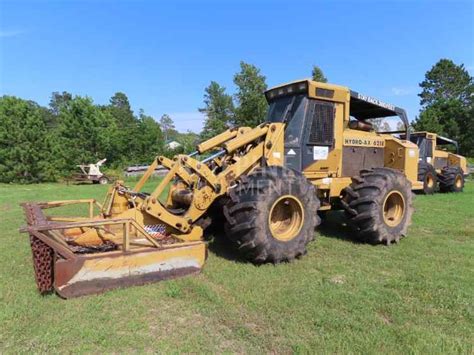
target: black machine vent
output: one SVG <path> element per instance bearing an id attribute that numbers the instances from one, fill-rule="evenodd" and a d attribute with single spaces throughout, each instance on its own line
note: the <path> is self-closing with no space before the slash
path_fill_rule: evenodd
<path id="1" fill-rule="evenodd" d="M 335 112 L 333 103 L 322 102 L 320 101 L 315 101 L 312 110 L 313 110 L 312 115 L 311 129 L 309 138 L 308 143 L 315 145 L 323 145 L 332 146 L 334 137 L 334 120 Z"/>
<path id="2" fill-rule="evenodd" d="M 324 97 L 329 98 L 333 98 L 334 94 L 334 90 L 320 88 L 316 88 L 316 93 L 315 91 L 316 96 Z"/>

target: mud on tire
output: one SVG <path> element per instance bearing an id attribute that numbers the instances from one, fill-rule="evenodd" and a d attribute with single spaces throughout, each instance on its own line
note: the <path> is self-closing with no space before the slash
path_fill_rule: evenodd
<path id="1" fill-rule="evenodd" d="M 464 180 L 463 171 L 458 167 L 444 167 L 438 177 L 439 179 L 439 187 L 441 192 L 462 192 L 464 185 Z"/>
<path id="2" fill-rule="evenodd" d="M 417 180 L 423 182 L 423 188 L 421 191 L 425 194 L 432 194 L 435 192 L 437 185 L 437 175 L 436 171 L 432 165 L 428 163 L 424 162 L 420 162 L 418 168 L 418 175 Z"/>
<path id="3" fill-rule="evenodd" d="M 362 171 L 358 177 L 354 177 L 351 185 L 345 189 L 345 196 L 341 201 L 351 226 L 355 229 L 355 236 L 358 240 L 374 244 L 383 243 L 388 245 L 394 242 L 398 242 L 400 238 L 406 235 L 414 210 L 412 205 L 413 195 L 411 191 L 411 184 L 403 174 L 395 170 L 387 168 L 376 168 Z"/>
<path id="4" fill-rule="evenodd" d="M 290 261 L 306 253 L 306 245 L 314 238 L 315 228 L 320 222 L 317 212 L 319 205 L 319 201 L 316 195 L 315 187 L 301 174 L 290 169 L 279 167 L 266 167 L 256 169 L 252 174 L 242 177 L 237 186 L 230 191 L 228 204 L 223 209 L 226 220 L 225 228 L 227 236 L 232 240 L 240 254 L 245 258 L 255 263 L 261 263 L 270 262 L 277 263 L 285 261 Z M 275 230 L 272 217 L 276 207 L 282 203 L 287 204 L 292 203 L 296 204 L 295 211 L 301 211 L 299 229 L 295 229 L 292 237 L 287 240 L 282 240 Z M 288 201 L 283 200 L 288 197 Z"/>

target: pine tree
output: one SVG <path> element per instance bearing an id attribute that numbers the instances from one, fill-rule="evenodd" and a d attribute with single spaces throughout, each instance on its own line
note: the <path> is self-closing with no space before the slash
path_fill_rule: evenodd
<path id="1" fill-rule="evenodd" d="M 138 132 L 138 125 L 139 123 L 132 110 L 127 95 L 121 92 L 117 92 L 111 97 L 109 105 L 105 107 L 105 114 L 112 117 L 117 128 L 117 132 L 114 136 L 116 151 L 116 158 L 123 164 L 132 162 L 138 148 L 136 141 L 140 138 Z"/>
<path id="2" fill-rule="evenodd" d="M 315 65 L 314 64 L 312 71 L 312 80 L 319 82 L 326 83 L 328 81 L 323 72 L 321 68 Z"/>
<path id="3" fill-rule="evenodd" d="M 107 111 L 101 110 L 98 106 L 94 105 L 91 99 L 77 96 L 72 99 L 67 107 L 61 108 L 58 118 L 58 126 L 56 132 L 61 145 L 62 171 L 72 171 L 76 170 L 76 165 L 80 164 L 93 163 L 101 159 L 106 158 L 112 162 L 120 157 L 114 154 L 117 150 L 117 126 L 114 117 Z"/>
<path id="4" fill-rule="evenodd" d="M 150 163 L 157 156 L 163 153 L 164 149 L 164 144 L 163 133 L 157 121 L 152 117 L 147 115 L 140 109 L 139 118 L 138 130 L 140 138 L 137 142 L 138 149 L 135 153 L 135 161 L 141 163 Z"/>
<path id="5" fill-rule="evenodd" d="M 26 183 L 48 181 L 54 180 L 57 176 L 55 166 L 54 156 L 51 153 L 53 148 L 50 133 L 46 125 L 46 119 L 45 112 L 40 106 L 33 102 L 24 100 L 10 96 L 4 96 L 0 98 L 0 182 L 15 182 Z"/>
<path id="6" fill-rule="evenodd" d="M 167 142 L 171 139 L 175 137 L 177 132 L 173 121 L 171 117 L 167 114 L 163 114 L 160 119 L 159 124 L 164 135 L 165 142 Z"/>
<path id="7" fill-rule="evenodd" d="M 208 139 L 226 130 L 232 121 L 234 108 L 231 96 L 225 93 L 225 88 L 220 86 L 217 82 L 211 81 L 210 85 L 205 90 L 204 101 L 205 107 L 199 109 L 200 112 L 205 114 L 206 117 L 203 130 L 202 129 L 201 136 L 202 140 Z"/>
<path id="8" fill-rule="evenodd" d="M 128 98 L 125 94 L 121 92 L 117 92 L 111 97 L 109 106 L 112 114 L 117 121 L 119 127 L 127 126 L 131 124 L 136 124 L 137 120 L 132 111 Z"/>
<path id="9" fill-rule="evenodd" d="M 474 86 L 473 79 L 462 64 L 458 65 L 447 59 L 440 59 L 425 75 L 425 79 L 420 85 L 422 91 L 419 95 L 421 99 L 422 110 L 419 117 L 415 121 L 413 125 L 416 130 L 425 130 L 447 136 L 458 141 L 460 144 L 462 154 L 468 154 L 474 150 L 473 142 L 468 132 L 474 125 L 474 116 L 472 115 L 474 103 Z"/>
<path id="10" fill-rule="evenodd" d="M 423 91 L 418 95 L 421 98 L 420 103 L 423 107 L 427 107 L 444 100 L 455 100 L 459 101 L 464 105 L 472 104 L 472 96 L 474 93 L 473 79 L 465 68 L 463 64 L 457 66 L 452 60 L 446 59 L 441 59 L 425 74 L 425 78 L 423 82 L 419 84 Z"/>
<path id="11" fill-rule="evenodd" d="M 57 92 L 53 92 L 50 101 L 49 106 L 51 111 L 53 115 L 57 116 L 62 108 L 66 106 L 72 100 L 72 96 L 73 95 L 68 92 L 64 91 L 61 93 Z"/>
<path id="12" fill-rule="evenodd" d="M 260 70 L 255 66 L 242 61 L 240 64 L 240 72 L 234 76 L 234 82 L 237 87 L 237 93 L 234 95 L 238 105 L 235 111 L 234 121 L 237 126 L 245 126 L 254 127 L 265 121 L 267 110 L 267 103 L 263 92 L 267 89 L 266 78 L 260 74 Z"/>

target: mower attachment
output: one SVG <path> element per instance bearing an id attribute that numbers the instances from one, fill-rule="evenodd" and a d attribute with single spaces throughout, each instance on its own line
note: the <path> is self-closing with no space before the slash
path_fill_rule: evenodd
<path id="1" fill-rule="evenodd" d="M 102 292 L 110 289 L 144 284 L 200 272 L 206 258 L 206 244 L 201 241 L 185 242 L 160 233 L 148 233 L 147 230 L 160 230 L 156 227 L 142 227 L 135 220 L 122 218 L 104 219 L 99 217 L 89 218 L 66 218 L 45 216 L 42 209 L 80 203 L 88 203 L 92 214 L 94 200 L 80 200 L 76 201 L 61 201 L 49 203 L 23 203 L 27 224 L 21 231 L 29 233 L 32 251 L 36 282 L 41 295 L 54 291 L 64 298 L 69 298 Z"/>

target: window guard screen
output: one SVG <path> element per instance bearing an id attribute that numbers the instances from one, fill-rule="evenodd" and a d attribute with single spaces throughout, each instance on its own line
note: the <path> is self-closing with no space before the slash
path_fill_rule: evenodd
<path id="1" fill-rule="evenodd" d="M 333 144 L 334 134 L 334 120 L 335 112 L 333 103 L 315 100 L 312 106 L 311 119 L 311 127 L 308 142 L 308 144 L 317 145 L 326 145 L 330 146 Z"/>

